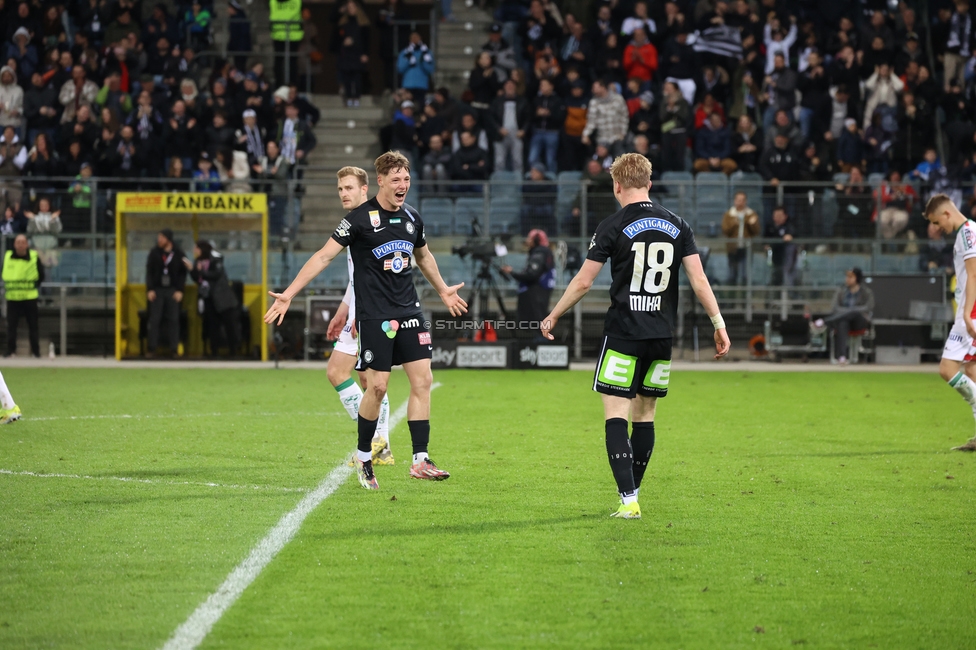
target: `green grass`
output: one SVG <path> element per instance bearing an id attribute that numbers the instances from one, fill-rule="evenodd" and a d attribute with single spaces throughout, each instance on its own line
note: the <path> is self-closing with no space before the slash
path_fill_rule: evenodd
<path id="1" fill-rule="evenodd" d="M 643 521 L 610 520 L 616 497 L 603 443 L 602 409 L 586 373 L 436 372 L 431 456 L 454 476 L 442 484 L 408 479 L 409 443 L 405 423 L 392 434 L 398 466 L 377 468 L 381 491 L 367 494 L 352 478 L 308 517 L 301 530 L 214 627 L 203 648 L 437 647 L 454 648 L 683 648 L 786 647 L 971 648 L 976 646 L 976 533 L 974 457 L 947 451 L 972 433 L 971 414 L 960 398 L 933 375 L 674 373 L 671 396 L 658 405 L 658 444 L 641 494 Z M 156 648 L 160 646 L 303 494 L 279 488 L 313 488 L 354 446 L 354 429 L 320 371 L 33 370 L 12 369 L 3 373 L 28 419 L 0 429 L 0 469 L 101 477 L 133 477 L 153 483 L 0 475 L 0 647 Z M 406 380 L 397 372 L 389 390 L 394 407 L 406 399 Z M 122 413 L 134 418 L 37 419 Z"/>

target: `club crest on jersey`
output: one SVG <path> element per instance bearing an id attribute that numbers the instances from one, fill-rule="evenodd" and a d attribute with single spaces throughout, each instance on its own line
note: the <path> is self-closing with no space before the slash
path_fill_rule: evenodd
<path id="1" fill-rule="evenodd" d="M 412 255 L 414 248 L 414 244 L 404 240 L 395 240 L 381 245 L 371 250 L 376 259 L 381 259 L 386 256 L 398 251 L 405 253 L 408 255 Z"/>
<path id="2" fill-rule="evenodd" d="M 369 211 L 370 224 L 374 228 L 381 226 L 381 220 L 380 216 L 379 211 Z"/>
<path id="3" fill-rule="evenodd" d="M 641 219 L 625 227 L 623 231 L 630 239 L 634 239 L 635 236 L 642 232 L 653 230 L 664 233 L 676 240 L 680 232 L 679 228 L 673 224 L 665 220 L 654 218 L 648 218 L 646 219 Z"/>
<path id="4" fill-rule="evenodd" d="M 407 222 L 406 225 L 406 229 L 409 234 L 414 234 L 416 230 L 414 226 L 411 222 Z"/>
<path id="5" fill-rule="evenodd" d="M 384 271 L 391 271 L 395 273 L 400 273 L 409 266 L 410 258 L 403 255 L 400 251 L 396 251 L 391 259 L 384 260 Z"/>

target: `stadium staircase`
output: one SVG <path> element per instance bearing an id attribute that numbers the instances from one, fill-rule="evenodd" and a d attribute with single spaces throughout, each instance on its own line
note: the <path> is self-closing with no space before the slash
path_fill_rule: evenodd
<path id="1" fill-rule="evenodd" d="M 453 8 L 456 23 L 441 22 L 438 27 L 435 59 L 437 67 L 435 81 L 437 87 L 447 87 L 454 97 L 459 97 L 467 86 L 470 72 L 474 65 L 475 56 L 487 40 L 488 29 L 493 22 L 491 14 L 480 8 L 471 0 L 455 0 Z"/>

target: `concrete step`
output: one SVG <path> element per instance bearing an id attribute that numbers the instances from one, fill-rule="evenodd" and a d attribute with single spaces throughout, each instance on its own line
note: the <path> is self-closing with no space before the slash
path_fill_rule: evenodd
<path id="1" fill-rule="evenodd" d="M 371 156 L 376 157 L 381 153 L 378 142 L 371 144 L 335 144 L 327 143 L 318 145 L 315 151 L 321 151 L 326 159 L 326 164 L 330 164 L 335 160 L 351 158 L 365 159 Z"/>
<path id="2" fill-rule="evenodd" d="M 310 98 L 313 102 L 320 110 L 345 108 L 345 101 L 343 97 L 339 95 L 329 94 L 315 94 Z M 382 107 L 386 105 L 379 98 L 372 96 L 363 96 L 360 100 L 360 106 L 358 110 L 362 110 L 366 108 L 371 108 Z"/>
<path id="3" fill-rule="evenodd" d="M 331 183 L 335 181 L 335 172 L 342 167 L 349 165 L 359 167 L 368 171 L 373 172 L 376 155 L 358 158 L 344 155 L 340 158 L 328 159 L 318 156 L 318 148 L 310 156 L 309 163 L 311 168 L 306 170 L 304 175 L 307 179 L 324 182 L 328 181 L 331 188 Z"/>
<path id="4" fill-rule="evenodd" d="M 313 100 L 313 103 L 322 110 L 323 117 L 332 120 L 343 120 L 368 121 L 384 119 L 388 117 L 385 108 L 377 106 L 368 106 L 362 105 L 358 108 L 349 108 L 342 106 L 327 108 L 320 105 Z"/>
<path id="5" fill-rule="evenodd" d="M 327 144 L 344 145 L 349 144 L 366 146 L 375 144 L 378 145 L 380 141 L 377 132 L 373 130 L 359 129 L 350 130 L 346 129 L 341 130 L 333 129 L 320 130 L 316 127 L 315 135 L 319 145 Z"/>

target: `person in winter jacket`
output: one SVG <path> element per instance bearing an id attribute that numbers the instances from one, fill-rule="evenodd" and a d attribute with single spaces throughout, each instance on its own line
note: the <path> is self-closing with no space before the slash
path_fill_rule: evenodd
<path id="1" fill-rule="evenodd" d="M 397 67 L 401 77 L 401 86 L 410 92 L 414 101 L 423 102 L 430 85 L 430 81 L 435 70 L 433 55 L 427 45 L 423 43 L 421 36 L 417 31 L 410 34 L 410 44 L 399 54 Z"/>
<path id="2" fill-rule="evenodd" d="M 4 65 L 0 70 L 0 128 L 12 126 L 19 130 L 23 124 L 23 111 L 24 93 L 22 88 L 17 83 L 17 76 L 12 67 Z"/>
<path id="3" fill-rule="evenodd" d="M 93 81 L 86 79 L 86 71 L 83 65 L 75 65 L 71 71 L 72 78 L 63 85 L 59 92 L 59 101 L 64 107 L 61 120 L 62 124 L 73 121 L 79 108 L 83 105 L 92 108 L 99 93 L 99 87 Z"/>
<path id="4" fill-rule="evenodd" d="M 210 357 L 216 357 L 222 343 L 226 342 L 233 357 L 240 351 L 240 335 L 239 304 L 225 270 L 222 255 L 214 249 L 210 242 L 201 240 L 196 243 L 194 251 L 195 260 L 189 270 L 190 275 L 198 286 L 198 299 L 197 310 L 203 321 L 203 339 L 209 346 Z"/>

